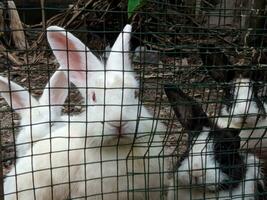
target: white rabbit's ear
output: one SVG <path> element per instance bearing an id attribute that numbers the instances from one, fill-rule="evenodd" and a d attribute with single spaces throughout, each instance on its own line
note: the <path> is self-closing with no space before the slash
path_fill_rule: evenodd
<path id="1" fill-rule="evenodd" d="M 15 83 L 3 77 L 0 77 L 0 87 L 1 95 L 6 101 L 12 109 L 13 109 L 18 113 L 20 114 L 24 112 L 26 110 L 24 109 L 28 109 L 32 106 L 34 106 L 38 105 L 38 102 L 33 98 L 31 98 L 31 96 L 28 91 L 27 91 L 22 87 Z"/>
<path id="2" fill-rule="evenodd" d="M 39 104 L 42 105 L 46 106 L 51 105 L 51 114 L 52 118 L 57 117 L 61 115 L 61 107 L 64 103 L 67 97 L 69 84 L 67 76 L 67 72 L 63 71 L 62 69 L 58 69 L 52 76 L 49 81 L 45 87 L 45 88 L 42 95 L 39 100 Z"/>
<path id="3" fill-rule="evenodd" d="M 70 70 L 69 74 L 71 82 L 72 82 L 77 86 L 86 86 L 86 70 L 103 70 L 103 65 L 99 59 L 94 55 L 90 51 L 80 40 L 70 33 L 64 29 L 60 27 L 55 26 L 51 26 L 47 28 L 47 38 L 50 45 L 55 56 L 61 67 Z"/>
<path id="4" fill-rule="evenodd" d="M 130 47 L 130 42 L 132 26 L 128 24 L 127 24 L 119 35 L 114 44 L 112 47 L 109 57 L 107 61 L 107 69 L 110 70 L 131 70 L 131 63 L 129 55 Z"/>

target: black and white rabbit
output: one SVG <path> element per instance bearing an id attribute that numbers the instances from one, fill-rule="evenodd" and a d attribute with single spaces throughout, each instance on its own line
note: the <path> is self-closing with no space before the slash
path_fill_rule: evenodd
<path id="1" fill-rule="evenodd" d="M 183 128 L 186 129 L 189 135 L 188 145 L 188 149 L 182 157 L 180 161 L 173 171 L 173 177 L 170 181 L 168 195 L 168 200 L 181 199 L 185 200 L 208 199 L 244 199 L 249 200 L 260 199 L 264 199 L 263 191 L 264 187 L 263 175 L 261 171 L 261 165 L 259 159 L 253 154 L 244 153 L 240 152 L 240 143 L 239 130 L 231 128 L 221 128 L 210 120 L 199 104 L 173 85 L 165 85 L 165 91 L 175 113 Z"/>
<path id="2" fill-rule="evenodd" d="M 202 47 L 200 54 L 204 66 L 214 80 L 222 85 L 224 91 L 223 102 L 220 112 L 217 124 L 223 127 L 243 128 L 240 133 L 241 141 L 241 148 L 247 148 L 251 149 L 260 148 L 263 152 L 267 145 L 267 138 L 266 131 L 267 121 L 266 117 L 267 107 L 266 101 L 267 91 L 266 83 L 267 77 L 267 68 L 261 67 L 262 68 L 243 66 L 233 66 L 226 55 L 218 48 L 212 45 L 206 45 Z"/>

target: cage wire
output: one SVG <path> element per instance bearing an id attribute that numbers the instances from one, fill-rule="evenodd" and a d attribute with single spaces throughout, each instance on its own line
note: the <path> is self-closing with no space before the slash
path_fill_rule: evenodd
<path id="1" fill-rule="evenodd" d="M 266 124 L 266 74 L 266 1 L 218 0 L 154 0 L 140 1 L 139 5 L 130 10 L 130 4 L 137 1 L 113 0 L 78 0 L 74 1 L 50 0 L 33 1 L 4 0 L 0 2 L 0 79 L 1 185 L 1 199 L 165 199 L 169 200 L 176 199 L 186 200 L 193 199 L 267 199 L 266 184 Z"/>

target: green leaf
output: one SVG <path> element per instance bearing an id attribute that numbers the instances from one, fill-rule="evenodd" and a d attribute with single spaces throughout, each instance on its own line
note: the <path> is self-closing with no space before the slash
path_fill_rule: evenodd
<path id="1" fill-rule="evenodd" d="M 142 6 L 142 4 L 147 0 L 128 0 L 128 18 L 129 18 L 134 14 L 134 10 L 135 11 Z"/>

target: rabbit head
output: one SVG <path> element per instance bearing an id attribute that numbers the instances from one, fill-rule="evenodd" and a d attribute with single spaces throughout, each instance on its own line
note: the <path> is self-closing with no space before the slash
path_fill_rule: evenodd
<path id="1" fill-rule="evenodd" d="M 38 100 L 31 96 L 31 94 L 21 86 L 3 77 L 0 77 L 0 85 L 1 95 L 6 101 L 13 110 L 20 115 L 20 127 L 21 129 L 19 133 L 16 138 L 17 151 L 17 155 L 22 155 L 28 148 L 28 146 L 24 144 L 40 139 L 44 136 L 49 133 L 50 127 L 53 123 L 53 121 L 59 120 L 61 113 L 61 109 L 62 105 L 65 101 L 68 93 L 67 87 L 68 83 L 66 75 L 64 71 L 58 70 L 53 75 L 50 79 L 45 88 L 42 95 L 39 100 Z"/>
<path id="2" fill-rule="evenodd" d="M 242 158 L 239 153 L 240 141 L 239 130 L 230 128 L 218 128 L 206 115 L 199 104 L 190 97 L 185 94 L 179 89 L 172 85 L 165 85 L 165 91 L 175 113 L 182 126 L 189 133 L 188 148 L 177 167 L 177 176 L 180 184 L 185 186 L 194 185 L 208 191 L 218 191 L 236 187 L 244 177 L 246 172 Z"/>
<path id="3" fill-rule="evenodd" d="M 221 115 L 227 116 L 231 116 L 230 122 L 230 126 L 238 128 L 245 126 L 250 127 L 254 127 L 259 120 L 265 120 L 266 110 L 265 104 L 266 92 L 266 87 L 264 83 L 267 79 L 267 74 L 263 68 L 259 69 L 251 67 L 243 66 L 233 66 L 230 62 L 227 57 L 220 49 L 213 46 L 204 46 L 201 52 L 201 56 L 204 66 L 213 79 L 222 85 L 224 90 L 224 105 L 221 111 Z"/>
<path id="4" fill-rule="evenodd" d="M 133 139 L 136 132 L 149 134 L 153 130 L 151 116 L 144 107 L 140 105 L 139 94 L 138 96 L 139 83 L 136 79 L 134 71 L 132 67 L 129 54 L 131 33 L 132 26 L 127 24 L 117 38 L 112 48 L 106 63 L 99 59 L 78 39 L 73 35 L 62 28 L 56 26 L 52 26 L 47 29 L 47 33 L 48 41 L 58 62 L 68 70 L 70 80 L 78 88 L 86 102 L 87 108 L 87 121 L 103 124 L 102 125 L 103 134 L 109 138 L 117 140 L 120 138 L 120 142 L 124 140 Z M 157 127 L 157 123 L 153 126 Z"/>

